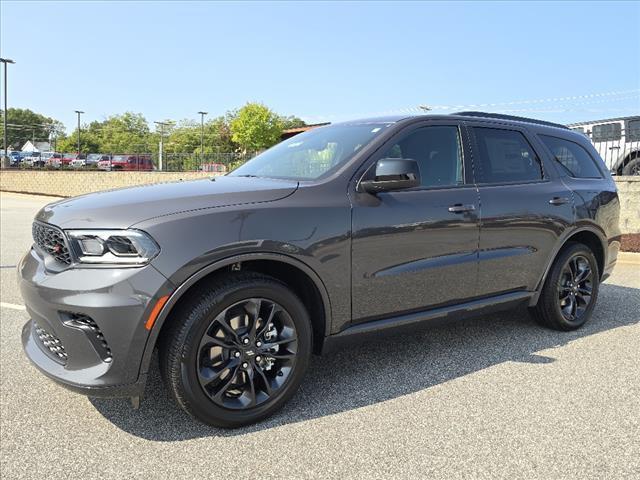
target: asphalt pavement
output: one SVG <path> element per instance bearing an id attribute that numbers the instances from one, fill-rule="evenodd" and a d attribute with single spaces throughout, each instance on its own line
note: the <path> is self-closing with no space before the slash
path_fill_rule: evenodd
<path id="1" fill-rule="evenodd" d="M 191 419 L 171 402 L 155 369 L 140 409 L 134 411 L 126 400 L 91 399 L 67 391 L 43 377 L 29 363 L 21 351 L 20 330 L 27 319 L 15 281 L 15 265 L 31 243 L 30 230 L 34 213 L 51 198 L 2 193 L 0 197 L 1 236 L 0 311 L 0 472 L 2 478 L 190 478 L 444 478 L 640 478 L 640 256 L 626 255 L 602 289 L 592 321 L 577 332 L 561 333 L 539 327 L 524 309 L 420 330 L 411 334 L 392 335 L 341 350 L 329 357 L 315 357 L 300 391 L 277 415 L 257 425 L 232 431 L 206 427 Z"/>

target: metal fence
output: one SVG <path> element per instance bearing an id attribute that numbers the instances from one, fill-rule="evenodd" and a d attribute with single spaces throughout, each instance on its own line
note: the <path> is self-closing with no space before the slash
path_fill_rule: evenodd
<path id="1" fill-rule="evenodd" d="M 176 153 L 164 153 L 162 161 L 162 170 L 175 172 L 178 171 L 200 171 L 226 173 L 233 170 L 255 156 L 260 152 L 220 152 L 218 153 L 198 154 Z M 157 154 L 153 158 L 154 164 L 159 167 L 161 162 Z"/>
<path id="2" fill-rule="evenodd" d="M 636 119 L 631 119 L 595 124 L 573 125 L 569 127 L 573 130 L 578 131 L 588 137 L 600 155 L 606 166 L 615 175 L 640 175 L 640 116 Z"/>
<path id="3" fill-rule="evenodd" d="M 188 153 L 163 153 L 162 158 L 156 153 L 117 154 L 107 153 L 82 155 L 80 156 L 73 154 L 30 153 L 20 152 L 20 155 L 12 156 L 10 166 L 17 169 L 36 170 L 75 170 L 134 171 L 150 171 L 189 172 L 198 171 L 216 173 L 227 173 L 233 170 L 258 154 L 260 152 L 221 152 L 204 154 Z"/>

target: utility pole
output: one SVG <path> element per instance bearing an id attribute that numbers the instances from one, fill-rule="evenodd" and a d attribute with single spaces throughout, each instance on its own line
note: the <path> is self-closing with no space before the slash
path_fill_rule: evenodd
<path id="1" fill-rule="evenodd" d="M 8 158 L 8 152 L 7 129 L 7 117 L 8 113 L 7 100 L 7 68 L 8 64 L 13 64 L 16 62 L 10 59 L 0 58 L 0 62 L 4 64 L 4 104 L 3 123 L 4 129 L 3 133 L 4 141 L 4 156 L 2 160 L 3 164 L 6 160 L 4 159 Z"/>
<path id="2" fill-rule="evenodd" d="M 81 147 L 80 120 L 80 115 L 86 112 L 82 111 L 76 110 L 75 113 L 77 113 L 77 152 L 79 156 L 81 152 Z"/>
<path id="3" fill-rule="evenodd" d="M 202 163 L 203 158 L 203 154 L 204 134 L 204 116 L 208 114 L 208 112 L 201 111 L 197 112 L 201 115 L 201 142 L 200 155 L 201 163 Z"/>
<path id="4" fill-rule="evenodd" d="M 164 127 L 169 125 L 172 123 L 168 122 L 164 122 L 154 121 L 155 124 L 160 126 L 160 133 L 159 152 L 158 167 L 161 172 L 163 169 L 163 143 L 164 131 Z"/>

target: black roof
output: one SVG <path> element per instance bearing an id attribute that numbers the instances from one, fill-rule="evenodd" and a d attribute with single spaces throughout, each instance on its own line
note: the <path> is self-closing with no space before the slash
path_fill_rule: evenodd
<path id="1" fill-rule="evenodd" d="M 535 124 L 567 130 L 569 128 L 565 125 L 555 123 L 531 118 L 484 112 L 470 111 L 458 112 L 450 114 L 412 114 L 376 117 L 351 120 L 339 123 L 346 124 L 379 123 L 396 123 L 404 120 L 426 118 L 441 119 L 445 120 L 450 119 L 475 119 L 480 118 L 490 120 L 497 120 L 522 123 Z"/>

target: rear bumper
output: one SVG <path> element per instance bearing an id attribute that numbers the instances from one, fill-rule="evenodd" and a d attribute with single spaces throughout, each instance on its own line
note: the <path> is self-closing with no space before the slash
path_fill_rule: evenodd
<path id="1" fill-rule="evenodd" d="M 45 375 L 71 390 L 94 396 L 137 396 L 142 393 L 146 376 L 139 369 L 148 337 L 144 323 L 155 303 L 154 299 L 168 291 L 168 280 L 152 267 L 114 269 L 110 268 L 70 269 L 56 273 L 47 272 L 40 254 L 33 249 L 27 253 L 18 266 L 18 281 L 27 311 L 31 319 L 23 328 L 22 335 L 23 348 L 30 361 Z"/>

